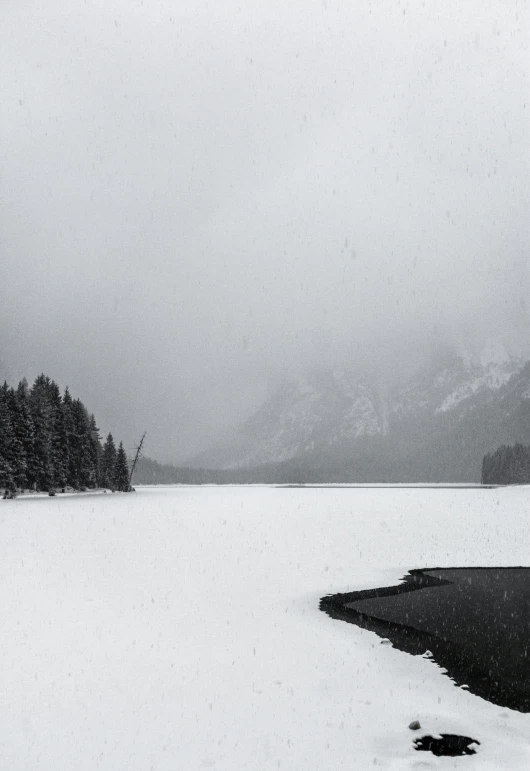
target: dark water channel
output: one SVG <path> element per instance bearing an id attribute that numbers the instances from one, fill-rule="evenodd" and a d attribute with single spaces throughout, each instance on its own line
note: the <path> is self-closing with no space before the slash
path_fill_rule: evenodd
<path id="1" fill-rule="evenodd" d="M 413 570 L 405 576 L 403 583 L 396 586 L 323 597 L 319 606 L 333 618 L 343 620 L 372 631 L 391 642 L 394 647 L 414 655 L 431 654 L 433 659 L 458 686 L 465 686 L 472 693 L 500 706 L 524 712 L 530 712 L 530 568 L 453 568 Z"/>

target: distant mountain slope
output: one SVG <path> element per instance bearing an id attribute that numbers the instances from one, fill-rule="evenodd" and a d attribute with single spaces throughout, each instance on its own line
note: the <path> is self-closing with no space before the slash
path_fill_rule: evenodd
<path id="1" fill-rule="evenodd" d="M 264 464 L 279 465 L 313 481 L 476 481 L 480 479 L 480 467 L 483 455 L 503 443 L 530 442 L 530 367 L 498 350 L 492 350 L 479 357 L 449 356 L 441 367 L 425 366 L 405 382 L 389 385 L 376 378 L 359 377 L 345 370 L 328 371 L 313 369 L 297 380 L 285 381 L 267 401 L 236 431 L 222 443 L 194 458 L 189 465 L 230 470 L 255 468 Z"/>

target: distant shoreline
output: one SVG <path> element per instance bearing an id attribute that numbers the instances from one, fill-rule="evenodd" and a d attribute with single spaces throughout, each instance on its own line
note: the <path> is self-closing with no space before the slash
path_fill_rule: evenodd
<path id="1" fill-rule="evenodd" d="M 85 490 L 79 490 L 69 489 L 64 492 L 55 491 L 55 495 L 49 495 L 49 493 L 45 491 L 34 491 L 26 490 L 23 492 L 17 492 L 14 498 L 8 499 L 9 500 L 14 500 L 23 498 L 25 499 L 46 498 L 60 498 L 78 496 L 113 494 L 111 490 L 107 488 L 89 488 Z"/>
<path id="2" fill-rule="evenodd" d="M 161 484 L 139 484 L 135 486 L 135 490 L 150 489 L 179 488 L 249 488 L 286 489 L 425 489 L 458 489 L 467 490 L 471 489 L 480 490 L 496 489 L 500 487 L 524 487 L 524 485 L 482 485 L 478 483 L 347 483 L 340 484 L 336 483 L 281 484 L 271 483 L 245 483 L 241 484 L 233 483 L 163 483 Z M 111 489 L 97 488 L 83 491 L 69 490 L 63 493 L 58 491 L 53 497 L 44 491 L 28 491 L 17 493 L 15 499 L 39 499 L 72 497 L 94 495 L 112 495 L 118 492 L 112 493 Z"/>

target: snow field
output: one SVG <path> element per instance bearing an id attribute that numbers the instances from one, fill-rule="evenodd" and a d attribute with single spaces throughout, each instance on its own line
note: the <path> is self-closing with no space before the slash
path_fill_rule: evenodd
<path id="1" fill-rule="evenodd" d="M 499 708 L 455 687 L 432 662 L 397 651 L 371 633 L 332 619 L 317 609 L 322 595 L 395 583 L 412 567 L 530 564 L 530 488 L 481 489 L 280 489 L 260 487 L 142 488 L 134 494 L 22 499 L 0 502 L 0 590 L 3 611 L 0 638 L 3 661 L 0 695 L 0 768 L 54 771 L 204 769 L 313 771 L 378 768 L 399 769 L 432 768 L 526 769 L 530 768 L 530 716 Z M 451 759 L 413 751 L 412 739 L 425 732 L 454 732 L 472 736 L 482 743 L 476 756 Z M 424 731 L 411 733 L 407 725 L 418 718 Z"/>

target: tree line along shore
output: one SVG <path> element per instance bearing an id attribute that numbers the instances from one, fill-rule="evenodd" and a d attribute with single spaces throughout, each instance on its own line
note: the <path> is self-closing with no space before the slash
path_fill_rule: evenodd
<path id="1" fill-rule="evenodd" d="M 67 387 L 62 395 L 56 382 L 41 373 L 30 388 L 24 378 L 15 389 L 5 382 L 0 389 L 0 489 L 5 497 L 14 497 L 18 491 L 44 491 L 52 494 L 69 488 L 80 491 L 97 488 L 107 488 L 114 491 L 128 491 L 130 487 L 129 462 L 121 441 L 117 449 L 111 433 L 103 443 L 94 415 L 90 414 L 80 399 L 72 398 Z"/>

